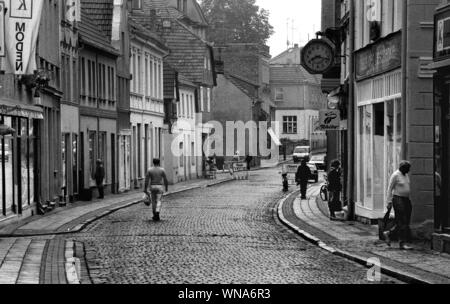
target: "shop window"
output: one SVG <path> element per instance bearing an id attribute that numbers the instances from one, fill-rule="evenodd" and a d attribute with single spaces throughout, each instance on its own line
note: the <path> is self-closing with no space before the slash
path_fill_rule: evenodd
<path id="1" fill-rule="evenodd" d="M 98 155 L 98 159 L 100 159 L 103 163 L 103 165 L 105 169 L 105 182 L 108 181 L 107 176 L 107 171 L 108 173 L 107 167 L 108 169 L 107 162 L 107 133 L 105 132 L 100 132 L 99 135 Z"/>
<path id="2" fill-rule="evenodd" d="M 384 166 L 385 162 L 384 160 L 385 148 L 385 126 L 384 122 L 385 118 L 385 103 L 378 103 L 373 106 L 374 116 L 374 120 L 373 153 L 373 160 L 374 164 L 378 164 L 373 167 L 374 172 L 373 175 L 373 198 L 375 206 L 383 206 L 384 202 L 385 190 Z"/>
<path id="3" fill-rule="evenodd" d="M 180 167 L 184 167 L 184 150 L 183 143 L 180 143 L 179 147 L 180 149 Z"/>
<path id="4" fill-rule="evenodd" d="M 96 131 L 89 131 L 89 135 L 88 150 L 90 169 L 91 176 L 92 180 L 95 174 L 96 164 L 96 157 L 97 153 L 96 149 L 97 145 L 97 135 Z"/>
<path id="5" fill-rule="evenodd" d="M 73 194 L 78 194 L 78 135 L 74 133 L 72 135 L 72 172 L 73 178 L 72 182 L 73 188 Z"/>
<path id="6" fill-rule="evenodd" d="M 195 145 L 193 141 L 191 144 L 191 158 L 192 162 L 191 165 L 194 166 L 196 165 L 195 158 Z"/>

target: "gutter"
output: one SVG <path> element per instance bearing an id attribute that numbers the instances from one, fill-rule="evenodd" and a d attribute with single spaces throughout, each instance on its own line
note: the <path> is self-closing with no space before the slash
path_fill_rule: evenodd
<path id="1" fill-rule="evenodd" d="M 403 3 L 402 14 L 402 98 L 401 109 L 402 117 L 401 115 L 402 137 L 402 159 L 408 159 L 407 132 L 407 116 L 406 118 L 407 110 L 407 71 L 408 73 L 407 65 L 408 61 L 407 58 L 408 54 L 407 47 L 407 32 L 408 20 L 407 16 L 408 12 L 408 5 L 409 1 L 405 0 Z"/>

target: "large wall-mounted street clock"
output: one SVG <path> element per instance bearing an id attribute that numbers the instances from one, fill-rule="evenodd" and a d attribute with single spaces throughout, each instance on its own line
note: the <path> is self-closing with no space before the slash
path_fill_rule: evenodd
<path id="1" fill-rule="evenodd" d="M 329 70 L 334 66 L 335 60 L 335 48 L 332 43 L 327 41 L 323 39 L 312 39 L 308 44 L 303 47 L 301 55 L 301 64 L 309 73 L 314 74 L 323 74 Z"/>

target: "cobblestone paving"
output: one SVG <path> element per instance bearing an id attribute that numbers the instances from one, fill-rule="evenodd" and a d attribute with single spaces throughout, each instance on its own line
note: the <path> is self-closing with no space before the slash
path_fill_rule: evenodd
<path id="1" fill-rule="evenodd" d="M 89 270 L 93 283 L 175 284 L 207 284 L 211 283 L 224 284 L 273 284 L 326 283 L 367 283 L 367 269 L 325 252 L 301 239 L 289 231 L 276 220 L 274 208 L 277 201 L 282 197 L 280 178 L 276 169 L 253 172 L 249 181 L 238 181 L 211 188 L 196 190 L 166 198 L 161 216 L 163 221 L 156 223 L 152 222 L 150 209 L 142 204 L 125 209 L 110 215 L 94 223 L 81 233 L 69 238 L 84 243 Z M 383 283 L 398 283 L 389 278 L 383 278 Z"/>

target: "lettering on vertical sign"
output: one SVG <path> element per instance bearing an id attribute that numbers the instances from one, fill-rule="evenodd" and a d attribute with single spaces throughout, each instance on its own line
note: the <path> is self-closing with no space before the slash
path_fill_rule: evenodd
<path id="1" fill-rule="evenodd" d="M 11 18 L 32 19 L 33 17 L 33 0 L 10 0 L 10 16 Z"/>

